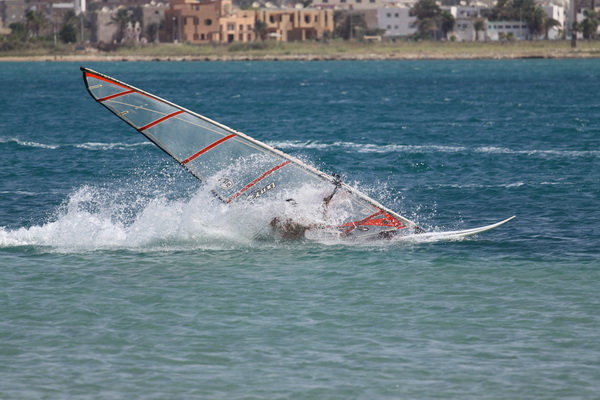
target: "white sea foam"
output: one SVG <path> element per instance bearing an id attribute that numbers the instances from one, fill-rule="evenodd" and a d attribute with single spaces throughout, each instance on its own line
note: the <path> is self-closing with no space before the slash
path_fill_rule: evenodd
<path id="1" fill-rule="evenodd" d="M 0 247 L 29 246 L 44 247 L 51 251 L 66 253 L 74 253 L 104 250 L 160 251 L 207 249 L 211 250 L 241 248 L 278 242 L 283 239 L 273 232 L 271 225 L 273 218 L 284 215 L 302 224 L 333 225 L 342 223 L 346 218 L 344 202 L 348 201 L 341 192 L 325 214 L 321 204 L 324 196 L 323 187 L 303 187 L 283 193 L 279 198 L 267 200 L 260 199 L 254 203 L 242 201 L 226 205 L 215 198 L 204 185 L 193 194 L 173 196 L 173 192 L 167 192 L 141 187 L 136 189 L 134 183 L 133 187 L 126 188 L 83 186 L 71 194 L 48 221 L 38 225 L 14 229 L 0 228 Z M 333 237 L 322 237 L 320 241 L 327 244 L 345 243 Z M 284 201 L 290 198 L 294 201 Z"/>
<path id="2" fill-rule="evenodd" d="M 133 143 L 122 143 L 118 142 L 116 143 L 111 143 L 91 142 L 79 144 L 74 145 L 74 147 L 83 149 L 96 151 L 99 150 L 110 150 L 114 149 L 121 150 L 131 150 L 143 146 L 154 145 L 148 141 L 143 142 Z"/>
<path id="3" fill-rule="evenodd" d="M 21 146 L 26 147 L 40 148 L 51 149 L 56 149 L 60 147 L 59 145 L 53 145 L 30 141 L 24 141 L 17 138 L 0 138 L 0 143 L 15 143 Z"/>
<path id="4" fill-rule="evenodd" d="M 359 143 L 342 141 L 330 142 L 289 140 L 291 141 L 273 141 L 268 144 L 274 147 L 285 150 L 296 149 L 315 149 L 319 150 L 336 149 L 344 149 L 357 152 L 366 153 L 477 153 L 500 154 L 529 155 L 536 156 L 573 157 L 595 157 L 600 156 L 600 150 L 579 151 L 571 150 L 531 149 L 514 149 L 503 147 L 492 146 L 476 147 L 433 145 L 412 145 L 392 144 L 380 145 L 369 143 Z"/>

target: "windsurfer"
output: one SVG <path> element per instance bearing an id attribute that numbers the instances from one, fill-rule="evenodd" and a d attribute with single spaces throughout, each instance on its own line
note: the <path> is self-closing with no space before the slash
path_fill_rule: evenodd
<path id="1" fill-rule="evenodd" d="M 274 233 L 275 233 L 284 239 L 299 239 L 303 238 L 307 230 L 319 226 L 319 224 L 313 223 L 311 224 L 296 220 L 290 217 L 286 218 L 275 217 L 271 220 L 270 225 Z M 341 178 L 338 174 L 333 174 L 333 183 L 335 186 L 331 194 L 330 194 L 323 199 L 323 215 L 326 216 L 328 210 L 328 206 L 342 184 Z M 294 206 L 298 205 L 294 199 L 288 199 L 285 201 Z"/>

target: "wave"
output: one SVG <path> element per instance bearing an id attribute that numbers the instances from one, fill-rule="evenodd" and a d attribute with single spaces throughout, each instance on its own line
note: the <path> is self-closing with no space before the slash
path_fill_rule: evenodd
<path id="1" fill-rule="evenodd" d="M 552 156 L 561 157 L 595 157 L 600 156 L 600 150 L 579 151 L 575 150 L 571 150 L 523 149 L 517 150 L 509 148 L 492 146 L 476 147 L 437 145 L 403 145 L 393 144 L 381 145 L 366 143 L 360 143 L 341 141 L 331 142 L 309 141 L 290 140 L 288 141 L 272 141 L 267 143 L 276 148 L 284 150 L 292 150 L 313 149 L 322 150 L 343 149 L 363 153 L 407 153 L 411 154 L 418 153 L 476 153 L 499 154 Z"/>
<path id="2" fill-rule="evenodd" d="M 153 145 L 151 142 L 147 141 L 148 142 L 142 142 L 127 144 L 129 143 L 110 143 L 92 142 L 74 145 L 77 148 L 96 151 L 101 150 L 114 150 L 112 149 L 121 150 L 130 150 L 133 148 L 144 146 Z"/>
<path id="3" fill-rule="evenodd" d="M 1 144 L 8 143 L 13 143 L 23 147 L 39 148 L 50 149 L 56 149 L 60 147 L 59 145 L 53 145 L 30 141 L 23 141 L 19 139 L 15 138 L 11 138 L 5 139 L 0 138 L 0 142 Z"/>
<path id="4" fill-rule="evenodd" d="M 22 140 L 18 138 L 0 138 L 0 144 L 8 143 L 11 144 L 15 144 L 22 147 L 31 148 L 39 148 L 53 150 L 69 148 L 76 148 L 95 151 L 102 150 L 131 150 L 138 147 L 147 146 L 152 146 L 152 142 L 146 141 L 131 143 L 125 143 L 119 142 L 113 143 L 91 142 L 76 144 L 51 144 Z"/>
<path id="5" fill-rule="evenodd" d="M 571 150 L 531 149 L 513 149 L 505 147 L 490 146 L 476 147 L 441 145 L 415 145 L 359 143 L 344 141 L 326 142 L 311 140 L 286 140 L 282 141 L 268 141 L 267 144 L 281 150 L 345 150 L 350 152 L 383 154 L 388 153 L 403 153 L 408 154 L 431 153 L 480 153 L 493 154 L 575 158 L 584 157 L 600 157 L 600 150 L 589 150 L 585 151 Z M 114 150 L 122 150 L 127 151 L 146 146 L 154 146 L 151 142 L 145 141 L 130 143 L 117 142 L 113 143 L 97 142 L 88 142 L 76 144 L 51 144 L 22 140 L 18 138 L 0 138 L 0 144 L 11 143 L 24 147 L 48 149 L 53 150 L 73 147 L 75 148 L 93 151 Z"/>

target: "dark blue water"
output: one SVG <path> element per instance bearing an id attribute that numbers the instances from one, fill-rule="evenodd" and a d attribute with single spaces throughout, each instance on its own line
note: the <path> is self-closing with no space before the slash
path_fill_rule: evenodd
<path id="1" fill-rule="evenodd" d="M 514 60 L 506 61 L 276 62 L 236 63 L 102 63 L 86 65 L 207 116 L 294 155 L 352 184 L 431 231 L 477 227 L 517 214 L 512 222 L 482 236 L 458 242 L 391 243 L 371 246 L 257 241 L 243 234 L 244 220 L 210 204 L 209 197 L 192 177 L 87 95 L 76 63 L 2 63 L 0 71 L 0 397 L 24 399 L 84 398 L 339 399 L 594 399 L 600 392 L 600 227 L 600 60 Z"/>

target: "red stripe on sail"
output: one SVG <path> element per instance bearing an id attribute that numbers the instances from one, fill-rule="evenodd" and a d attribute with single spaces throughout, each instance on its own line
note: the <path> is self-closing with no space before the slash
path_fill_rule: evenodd
<path id="1" fill-rule="evenodd" d="M 111 95 L 103 98 L 97 99 L 98 102 L 102 102 L 128 94 L 135 93 L 135 91 L 133 90 L 129 90 L 127 91 Z"/>
<path id="2" fill-rule="evenodd" d="M 292 162 L 288 160 L 281 164 L 262 174 L 262 175 L 251 182 L 242 189 L 228 199 L 226 202 L 229 203 L 237 198 L 249 189 L 262 180 L 272 173 L 283 167 L 288 164 Z"/>
<path id="3" fill-rule="evenodd" d="M 208 151 L 215 147 L 232 138 L 236 136 L 235 134 L 231 134 L 222 138 L 208 146 L 181 162 L 183 164 L 185 164 L 193 160 Z"/>
<path id="4" fill-rule="evenodd" d="M 90 77 L 96 79 L 104 81 L 109 83 L 126 89 L 130 89 L 129 87 L 122 85 L 106 78 L 87 72 L 85 72 L 85 76 L 88 78 Z"/>
<path id="5" fill-rule="evenodd" d="M 185 112 L 181 110 L 176 112 L 175 112 L 165 116 L 159 119 L 140 128 L 137 129 L 140 131 L 144 131 L 169 119 L 180 114 L 184 113 Z"/>

